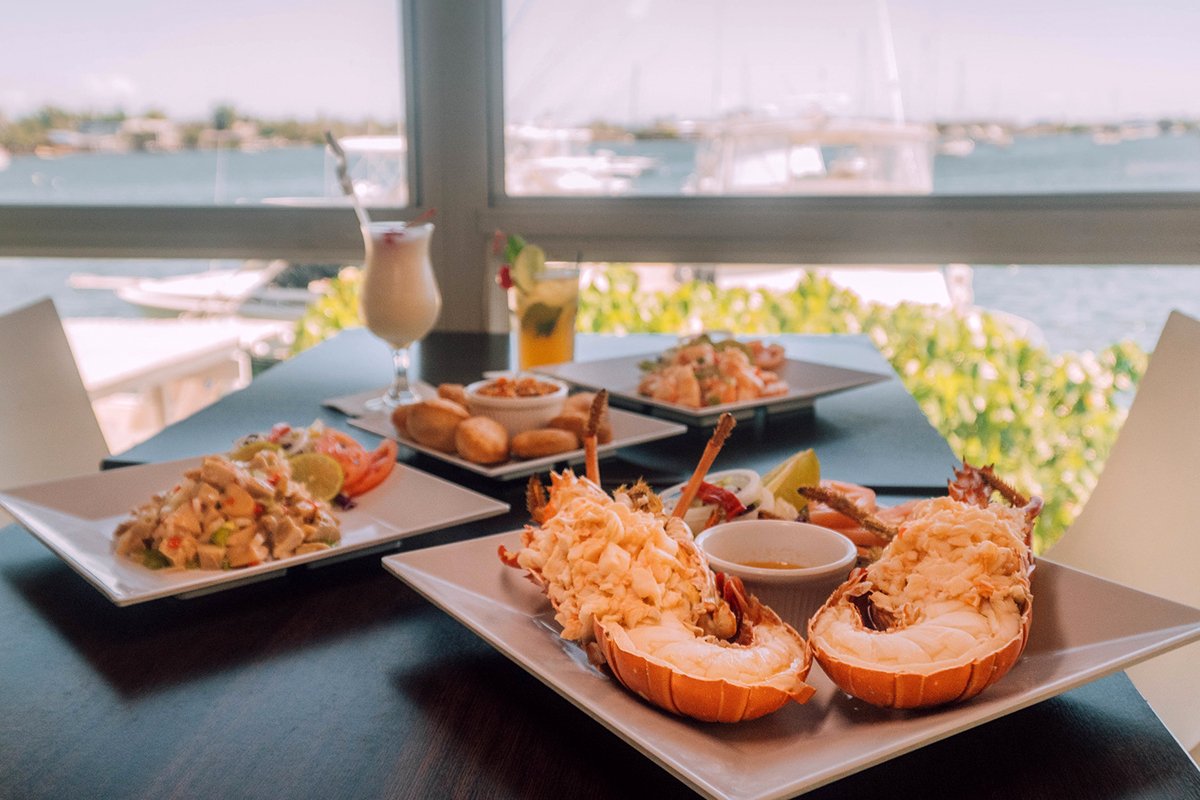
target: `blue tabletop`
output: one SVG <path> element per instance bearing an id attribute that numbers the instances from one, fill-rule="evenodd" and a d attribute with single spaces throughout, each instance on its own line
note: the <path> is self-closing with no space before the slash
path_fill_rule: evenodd
<path id="1" fill-rule="evenodd" d="M 739 424 L 714 466 L 718 469 L 743 467 L 766 470 L 798 450 L 811 447 L 819 454 L 823 476 L 865 484 L 885 493 L 933 494 L 943 491 L 958 459 L 920 410 L 884 358 L 865 336 L 786 335 L 773 338 L 785 346 L 788 357 L 883 374 L 883 381 L 819 399 L 809 411 L 770 415 L 754 424 Z M 316 419 L 343 428 L 373 447 L 377 438 L 348 426 L 345 415 L 320 405 L 324 399 L 384 386 L 391 368 L 387 346 L 363 329 L 349 330 L 260 374 L 246 389 L 234 393 L 129 450 L 105 461 L 107 466 L 176 459 L 225 449 L 237 438 L 249 432 L 269 429 L 274 423 L 307 424 Z M 414 375 L 431 383 L 473 381 L 488 369 L 504 369 L 510 364 L 510 337 L 475 333 L 437 333 L 414 349 Z M 605 472 L 619 478 L 644 476 L 656 485 L 685 479 L 702 451 L 708 432 L 699 428 L 677 438 L 625 449 Z M 675 337 L 651 335 L 612 336 L 580 335 L 577 344 L 577 359 L 583 361 L 625 355 L 658 353 L 676 341 Z M 476 478 L 432 458 L 402 450 L 402 458 L 419 467 L 471 484 Z"/>

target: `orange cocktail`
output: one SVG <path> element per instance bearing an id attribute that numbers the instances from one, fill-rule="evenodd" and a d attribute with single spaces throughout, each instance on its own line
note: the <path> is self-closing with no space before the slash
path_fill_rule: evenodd
<path id="1" fill-rule="evenodd" d="M 523 369 L 573 360 L 576 311 L 578 306 L 579 272 L 572 268 L 557 269 L 548 266 L 510 289 L 510 306 L 514 315 L 514 326 L 517 332 L 518 366 Z"/>

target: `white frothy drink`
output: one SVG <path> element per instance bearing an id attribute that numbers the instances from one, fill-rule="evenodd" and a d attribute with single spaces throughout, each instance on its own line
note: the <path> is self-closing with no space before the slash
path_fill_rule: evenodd
<path id="1" fill-rule="evenodd" d="M 363 229 L 366 250 L 365 272 L 360 299 L 363 321 L 372 333 L 396 348 L 403 348 L 420 339 L 432 329 L 440 312 L 442 300 L 433 272 L 429 254 L 433 225 L 426 222 L 409 228 L 404 222 L 373 222 Z"/>

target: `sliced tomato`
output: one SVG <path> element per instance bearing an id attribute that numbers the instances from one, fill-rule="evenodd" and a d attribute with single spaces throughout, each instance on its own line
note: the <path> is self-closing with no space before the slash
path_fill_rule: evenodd
<path id="1" fill-rule="evenodd" d="M 344 486 L 352 485 L 360 479 L 370 465 L 370 455 L 366 449 L 352 437 L 340 431 L 327 428 L 316 441 L 314 445 L 317 452 L 325 454 L 337 460 L 342 467 L 344 475 Z"/>
<path id="2" fill-rule="evenodd" d="M 376 450 L 369 453 L 370 460 L 366 469 L 357 480 L 350 484 L 343 484 L 343 492 L 352 497 L 361 495 L 377 487 L 388 477 L 395 466 L 398 453 L 398 444 L 392 440 L 386 438 Z"/>

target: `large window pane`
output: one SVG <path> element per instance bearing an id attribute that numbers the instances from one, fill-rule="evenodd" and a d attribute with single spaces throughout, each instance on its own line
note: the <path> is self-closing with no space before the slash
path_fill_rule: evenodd
<path id="1" fill-rule="evenodd" d="M 141 0 L 97 4 L 72 1 L 65 4 L 32 4 L 6 19 L 0 51 L 0 75 L 21 77 L 0 85 L 0 203 L 197 204 L 342 202 L 331 162 L 322 143 L 324 130 L 369 137 L 348 140 L 352 173 L 369 203 L 404 206 L 408 197 L 397 0 L 356 0 L 335 4 L 249 0 L 173 6 Z"/>
<path id="2" fill-rule="evenodd" d="M 1200 68 L 1200 7 L 1182 3 L 1156 4 L 1154 13 L 1113 0 L 1081 6 L 1066 1 L 963 5 L 930 0 L 890 4 L 882 0 L 823 3 L 806 0 L 750 0 L 743 2 L 663 0 L 600 4 L 571 0 L 553 3 L 505 1 L 504 52 L 507 192 L 512 195 L 598 195 L 959 194 L 1195 190 L 1200 187 L 1200 106 L 1186 79 Z"/>

